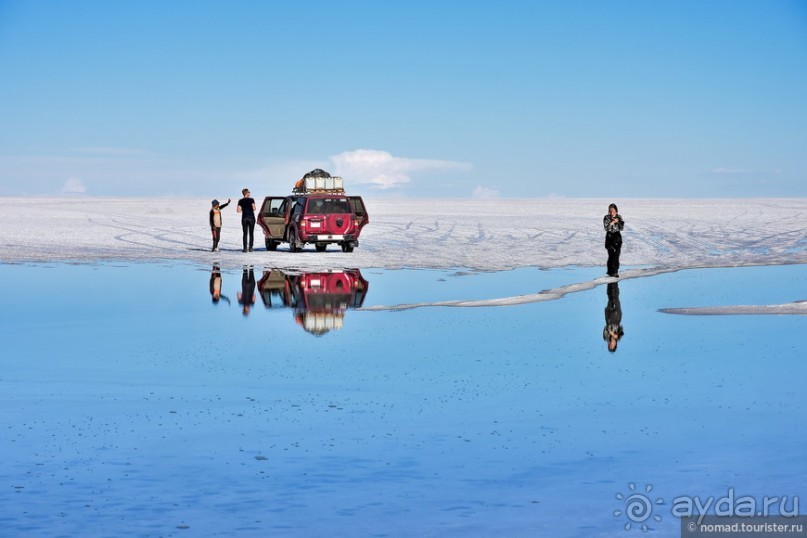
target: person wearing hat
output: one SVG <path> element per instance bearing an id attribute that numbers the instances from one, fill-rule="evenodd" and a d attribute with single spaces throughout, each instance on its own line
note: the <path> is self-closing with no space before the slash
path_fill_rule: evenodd
<path id="1" fill-rule="evenodd" d="M 228 197 L 228 201 L 222 205 L 220 205 L 218 200 L 214 199 L 211 203 L 212 207 L 210 211 L 209 218 L 213 240 L 212 252 L 217 251 L 220 238 L 220 233 L 222 225 L 222 219 L 220 210 L 226 207 L 230 204 L 230 199 Z"/>

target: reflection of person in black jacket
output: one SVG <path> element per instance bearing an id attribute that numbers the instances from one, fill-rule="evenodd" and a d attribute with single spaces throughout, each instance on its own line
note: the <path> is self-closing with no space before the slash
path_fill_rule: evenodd
<path id="1" fill-rule="evenodd" d="M 256 283 L 252 267 L 247 267 L 245 266 L 243 270 L 241 285 L 243 290 L 237 294 L 238 303 L 242 305 L 242 311 L 244 316 L 248 315 L 251 307 L 256 302 L 255 289 Z"/>
<path id="2" fill-rule="evenodd" d="M 602 333 L 603 339 L 607 342 L 608 350 L 612 352 L 616 351 L 618 342 L 625 333 L 621 324 L 622 316 L 622 312 L 620 300 L 618 283 L 612 282 L 607 285 L 607 293 L 608 301 L 605 310 L 605 326 Z"/>
<path id="3" fill-rule="evenodd" d="M 603 219 L 603 225 L 606 232 L 605 243 L 605 247 L 608 251 L 607 272 L 608 276 L 614 277 L 618 277 L 619 264 L 622 242 L 621 232 L 624 228 L 624 221 L 618 213 L 617 204 L 611 203 L 608 209 L 608 213 Z"/>

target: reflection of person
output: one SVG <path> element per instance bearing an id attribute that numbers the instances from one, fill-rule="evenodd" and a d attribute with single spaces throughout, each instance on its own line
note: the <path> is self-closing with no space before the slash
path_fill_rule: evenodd
<path id="1" fill-rule="evenodd" d="M 607 271 L 608 276 L 614 277 L 618 277 L 619 264 L 622 242 L 621 232 L 624 228 L 624 221 L 618 213 L 617 207 L 614 203 L 610 203 L 608 210 L 608 214 L 603 218 L 603 225 L 606 231 L 605 246 L 608 252 Z"/>
<path id="2" fill-rule="evenodd" d="M 248 315 L 251 307 L 256 302 L 255 289 L 256 283 L 252 267 L 247 267 L 245 266 L 243 270 L 241 285 L 242 289 L 237 295 L 238 302 L 242 305 L 242 311 L 244 316 Z"/>
<path id="3" fill-rule="evenodd" d="M 221 293 L 222 283 L 221 271 L 218 265 L 214 264 L 211 271 L 210 282 L 210 292 L 213 304 L 218 303 L 220 299 L 224 299 L 229 306 L 230 302 L 230 299 Z"/>
<path id="4" fill-rule="evenodd" d="M 608 301 L 605 310 L 605 326 L 603 330 L 603 338 L 607 343 L 608 350 L 611 352 L 616 352 L 618 342 L 625 333 L 621 324 L 622 316 L 622 312 L 620 300 L 618 283 L 612 282 L 607 285 L 607 293 Z"/>
<path id="5" fill-rule="evenodd" d="M 243 198 L 238 201 L 237 212 L 242 214 L 243 246 L 243 252 L 252 251 L 253 249 L 255 220 L 255 215 L 256 207 L 254 199 L 250 197 L 250 191 L 246 188 L 242 189 Z"/>
<path id="6" fill-rule="evenodd" d="M 224 205 L 220 205 L 218 200 L 215 199 L 211 201 L 212 207 L 210 211 L 209 218 L 212 233 L 213 241 L 212 251 L 214 252 L 218 250 L 218 246 L 220 238 L 220 234 L 222 226 L 222 219 L 220 210 L 228 206 L 230 202 L 230 198 Z"/>

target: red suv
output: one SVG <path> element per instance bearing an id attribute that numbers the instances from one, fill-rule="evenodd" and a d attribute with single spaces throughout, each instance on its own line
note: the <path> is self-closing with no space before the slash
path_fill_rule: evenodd
<path id="1" fill-rule="evenodd" d="M 288 242 L 291 252 L 298 252 L 307 243 L 313 243 L 318 252 L 325 251 L 328 244 L 338 244 L 344 252 L 352 252 L 359 243 L 358 239 L 362 228 L 370 221 L 362 198 L 358 196 L 349 196 L 339 193 L 319 193 L 315 194 L 295 194 L 283 197 L 265 197 L 258 218 L 258 223 L 264 231 L 267 250 L 276 250 L 279 243 Z"/>

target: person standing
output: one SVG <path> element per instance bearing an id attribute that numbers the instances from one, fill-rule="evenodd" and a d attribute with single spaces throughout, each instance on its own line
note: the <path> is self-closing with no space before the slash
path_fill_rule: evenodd
<path id="1" fill-rule="evenodd" d="M 212 252 L 218 251 L 218 246 L 220 239 L 220 234 L 222 226 L 222 219 L 220 210 L 228 206 L 230 202 L 230 198 L 225 204 L 220 205 L 218 200 L 215 199 L 211 201 L 212 207 L 210 211 L 209 218 L 213 240 Z"/>
<path id="2" fill-rule="evenodd" d="M 242 214 L 243 246 L 243 252 L 252 252 L 254 240 L 255 214 L 256 208 L 254 199 L 251 198 L 249 188 L 242 189 L 243 198 L 238 201 L 237 212 Z"/>
<path id="3" fill-rule="evenodd" d="M 606 232 L 605 243 L 605 247 L 608 252 L 607 269 L 608 276 L 619 278 L 618 272 L 620 263 L 619 260 L 621 252 L 622 240 L 621 232 L 624 228 L 624 221 L 618 213 L 618 209 L 615 203 L 611 203 L 608 208 L 608 212 L 603 219 L 603 225 Z"/>

